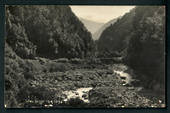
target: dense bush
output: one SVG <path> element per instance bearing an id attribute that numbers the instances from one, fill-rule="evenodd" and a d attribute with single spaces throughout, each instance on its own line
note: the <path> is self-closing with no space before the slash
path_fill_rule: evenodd
<path id="1" fill-rule="evenodd" d="M 15 54 L 15 52 L 11 49 L 7 43 L 5 45 L 5 71 L 4 75 L 5 74 L 4 78 L 5 84 L 5 103 L 7 107 L 18 107 L 17 103 L 16 96 L 19 90 L 22 86 L 24 84 L 25 80 L 21 72 L 24 70 L 19 66 L 22 65 L 23 65 L 24 61 L 19 57 Z"/>
<path id="2" fill-rule="evenodd" d="M 15 16 L 11 14 L 11 9 L 12 11 L 12 13 L 17 13 L 14 7 L 7 7 L 6 10 L 6 41 L 12 48 L 18 56 L 19 56 L 23 58 L 30 58 L 34 57 L 36 51 L 36 47 L 33 43 L 29 41 L 27 34 L 25 33 L 25 29 L 23 25 L 20 20 L 22 19 L 18 18 L 18 16 Z"/>
<path id="3" fill-rule="evenodd" d="M 162 86 L 157 87 L 158 90 L 163 88 L 165 83 L 165 8 L 162 6 L 155 6 L 151 7 L 150 6 L 146 7 L 137 7 L 135 10 L 135 15 L 133 23 L 134 31 L 131 39 L 129 45 L 127 53 L 127 64 L 129 64 L 136 71 L 140 73 L 138 77 L 142 79 L 146 82 L 148 82 L 147 87 L 153 88 L 156 84 L 161 84 Z"/>
<path id="4" fill-rule="evenodd" d="M 131 10 L 131 11 L 127 13 L 122 17 L 117 19 L 117 21 L 113 24 L 112 24 L 103 31 L 97 42 L 97 46 L 99 54 L 99 57 L 116 57 L 117 55 L 119 56 L 118 52 L 119 53 L 126 48 L 131 37 L 130 36 L 130 35 L 133 30 L 133 26 L 132 26 L 134 14 L 134 9 Z"/>
<path id="5" fill-rule="evenodd" d="M 14 50 L 17 54 L 18 55 L 23 58 L 33 58 L 38 55 L 39 56 L 48 58 L 52 58 L 52 59 L 61 57 L 72 58 L 76 57 L 81 58 L 85 57 L 90 56 L 91 53 L 94 47 L 93 46 L 93 41 L 91 37 L 91 35 L 84 26 L 72 12 L 69 6 L 56 6 L 58 5 L 52 6 L 37 6 L 31 5 L 33 6 L 28 6 L 24 5 L 26 6 L 7 6 L 6 9 L 7 14 L 5 15 L 7 16 L 6 21 L 6 33 L 7 37 L 6 38 L 7 42 Z"/>
<path id="6" fill-rule="evenodd" d="M 82 58 L 90 56 L 91 52 L 93 49 L 93 41 L 90 34 L 84 26 L 79 20 L 72 12 L 69 6 L 35 6 L 34 5 L 30 6 L 25 5 L 21 6 L 15 6 L 6 6 L 6 26 L 5 49 L 5 87 L 6 99 L 9 103 L 8 104 L 9 107 L 15 105 L 10 105 L 11 97 L 15 99 L 19 102 L 24 101 L 24 99 L 29 98 L 26 96 L 30 95 L 31 89 L 28 84 L 30 80 L 35 80 L 36 76 L 40 73 L 53 72 L 61 71 L 62 72 L 67 71 L 70 67 L 65 64 L 56 62 L 54 63 L 49 61 L 48 59 L 54 59 L 62 57 L 71 58 L 77 57 L 78 58 Z M 46 57 L 47 59 L 44 58 L 36 59 L 36 57 Z M 6 93 L 10 91 L 12 93 Z"/>
<path id="7" fill-rule="evenodd" d="M 142 79 L 150 85 L 145 84 L 150 88 L 154 88 L 155 84 L 159 84 L 157 88 L 157 89 L 161 89 L 164 87 L 165 79 L 165 10 L 164 6 L 138 6 L 130 11 L 130 12 L 125 14 L 124 16 L 119 19 L 112 25 L 104 30 L 101 36 L 97 42 L 98 46 L 99 53 L 98 56 L 101 57 L 118 57 L 123 56 L 122 62 L 123 61 L 124 61 L 137 72 L 138 78 Z"/>
<path id="8" fill-rule="evenodd" d="M 50 62 L 46 64 L 46 70 L 47 68 L 49 72 L 64 72 L 68 70 L 69 68 L 68 64 L 64 63 L 60 63 Z"/>
<path id="9" fill-rule="evenodd" d="M 36 60 L 24 60 L 26 65 L 23 66 L 24 71 L 30 72 L 34 72 L 38 73 L 42 72 L 42 71 L 44 67 L 44 65 L 42 65 L 40 61 Z"/>
<path id="10" fill-rule="evenodd" d="M 4 97 L 5 103 L 4 103 L 7 108 L 10 107 L 11 108 L 15 108 L 19 107 L 18 104 L 18 103 L 15 96 L 17 95 L 13 93 L 15 92 L 11 91 L 7 91 L 4 93 Z"/>

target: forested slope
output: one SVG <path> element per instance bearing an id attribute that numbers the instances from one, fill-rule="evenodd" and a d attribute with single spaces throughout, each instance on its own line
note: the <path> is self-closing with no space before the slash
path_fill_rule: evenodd
<path id="1" fill-rule="evenodd" d="M 162 6 L 154 6 L 152 7 L 137 7 L 135 10 L 136 14 L 134 18 L 133 26 L 135 30 L 134 31 L 130 40 L 127 52 L 127 56 L 126 58 L 127 62 L 133 69 L 142 74 L 147 75 L 145 76 L 138 76 L 142 78 L 143 78 L 147 85 L 147 87 L 151 88 L 155 87 L 157 89 L 164 89 L 165 83 L 165 8 Z"/>
<path id="2" fill-rule="evenodd" d="M 165 68 L 165 7 L 163 6 L 137 6 L 128 13 L 125 14 L 122 18 L 117 20 L 114 24 L 104 30 L 97 43 L 99 53 L 104 56 L 107 57 L 107 55 L 111 55 L 109 57 L 114 57 L 117 54 L 123 57 L 124 57 L 125 62 L 123 63 L 126 63 L 133 68 L 136 72 L 140 73 L 139 78 L 144 79 L 145 82 L 148 82 L 147 87 L 156 87 L 160 89 L 164 86 Z M 161 86 L 159 85 L 162 84 Z"/>
<path id="3" fill-rule="evenodd" d="M 83 58 L 91 56 L 94 47 L 93 41 L 90 34 L 84 26 L 79 20 L 72 12 L 69 6 L 42 6 L 32 5 L 28 6 L 25 5 L 21 6 L 6 6 L 6 25 L 5 48 L 5 103 L 6 107 L 16 107 L 20 106 L 16 103 L 22 103 L 26 97 L 27 99 L 32 91 L 30 91 L 31 87 L 29 83 L 31 78 L 34 80 L 36 75 L 40 75 L 46 72 L 50 73 L 59 71 L 63 71 L 67 68 L 67 64 L 57 63 L 51 60 L 53 59 L 64 58 Z M 24 90 L 27 89 L 27 91 Z"/>
<path id="4" fill-rule="evenodd" d="M 6 30 L 7 32 L 6 41 L 20 57 L 25 58 L 30 58 L 34 56 L 38 56 L 50 58 L 56 59 L 55 58 L 65 57 L 68 58 L 72 58 L 76 57 L 81 58 L 85 57 L 89 55 L 93 48 L 93 41 L 91 37 L 91 35 L 84 26 L 79 20 L 72 12 L 69 6 L 7 6 Z"/>

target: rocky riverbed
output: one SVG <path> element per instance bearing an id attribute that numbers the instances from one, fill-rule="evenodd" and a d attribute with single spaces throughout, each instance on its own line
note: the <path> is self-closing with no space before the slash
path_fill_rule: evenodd
<path id="1" fill-rule="evenodd" d="M 37 73 L 34 79 L 29 80 L 29 88 L 25 89 L 24 92 L 28 92 L 26 100 L 19 104 L 27 108 L 35 108 L 42 107 L 47 108 L 51 107 L 58 108 L 64 108 L 62 107 L 73 108 L 81 107 L 88 108 L 120 108 L 118 107 L 124 108 L 128 107 L 132 108 L 141 107 L 165 107 L 165 99 L 156 96 L 151 94 L 148 96 L 145 89 L 141 86 L 136 87 L 133 85 L 133 81 L 138 82 L 138 80 L 133 78 L 133 70 L 126 66 L 122 64 L 106 65 L 89 65 L 69 64 L 71 68 L 68 70 L 61 72 L 51 72 Z"/>

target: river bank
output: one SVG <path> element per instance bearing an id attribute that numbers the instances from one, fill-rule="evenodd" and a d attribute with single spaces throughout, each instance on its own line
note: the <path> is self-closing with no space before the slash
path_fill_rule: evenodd
<path id="1" fill-rule="evenodd" d="M 127 66 L 122 64 L 111 64 L 107 65 L 103 64 L 103 65 L 98 64 L 92 65 L 87 64 L 87 65 L 69 63 L 70 69 L 66 71 L 61 72 L 51 72 L 37 73 L 34 79 L 29 79 L 29 85 L 23 90 L 24 96 L 25 94 L 26 99 L 20 103 L 20 106 L 23 106 L 27 108 L 36 108 L 40 107 L 49 108 L 47 107 L 62 108 L 64 107 L 71 108 L 83 107 L 88 108 L 120 108 L 118 107 L 125 108 L 129 107 L 131 108 L 142 107 L 146 108 L 147 107 L 165 107 L 165 98 L 156 97 L 155 98 L 153 94 L 148 96 L 145 89 L 141 86 L 135 87 L 132 83 L 137 80 L 132 77 L 134 71 Z"/>

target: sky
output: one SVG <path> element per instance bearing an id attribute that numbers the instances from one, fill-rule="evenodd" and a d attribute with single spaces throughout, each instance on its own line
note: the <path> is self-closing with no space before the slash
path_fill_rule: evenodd
<path id="1" fill-rule="evenodd" d="M 80 17 L 86 19 L 91 20 L 96 22 L 105 23 L 111 20 L 120 16 L 123 16 L 125 13 L 131 11 L 129 10 L 133 8 L 136 6 L 88 6 L 72 5 L 70 6 L 72 10 L 76 15 L 77 16 L 80 18 Z"/>

